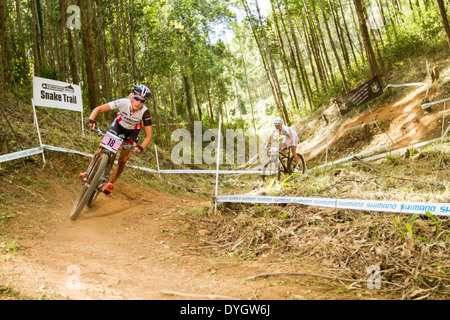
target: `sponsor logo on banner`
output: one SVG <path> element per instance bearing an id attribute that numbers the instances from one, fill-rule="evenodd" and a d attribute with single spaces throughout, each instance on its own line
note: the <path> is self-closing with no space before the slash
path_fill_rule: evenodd
<path id="1" fill-rule="evenodd" d="M 352 109 L 361 105 L 381 95 L 383 91 L 380 80 L 378 75 L 340 98 L 334 99 L 339 108 L 341 115 L 345 115 L 347 113 Z"/>
<path id="2" fill-rule="evenodd" d="M 82 112 L 83 108 L 82 103 L 81 89 L 80 86 L 72 84 L 54 80 L 37 77 L 33 77 L 33 97 L 35 105 L 39 106 L 56 108 Z"/>

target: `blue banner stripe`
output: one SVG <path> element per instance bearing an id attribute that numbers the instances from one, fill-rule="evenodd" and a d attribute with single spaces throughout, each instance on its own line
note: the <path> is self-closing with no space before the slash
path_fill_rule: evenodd
<path id="1" fill-rule="evenodd" d="M 216 199 L 217 202 L 226 203 L 234 202 L 239 203 L 267 203 L 271 204 L 288 203 L 293 203 L 307 205 L 343 209 L 350 209 L 368 211 L 373 211 L 390 212 L 416 214 L 424 214 L 429 211 L 432 215 L 450 216 L 450 203 L 409 202 L 397 201 L 368 200 L 350 199 L 313 198 L 305 197 L 249 196 L 239 196 L 229 195 L 227 196 L 218 196 Z"/>

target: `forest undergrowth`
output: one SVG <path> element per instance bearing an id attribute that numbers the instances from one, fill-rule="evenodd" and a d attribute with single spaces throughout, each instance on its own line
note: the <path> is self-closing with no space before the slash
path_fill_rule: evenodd
<path id="1" fill-rule="evenodd" d="M 201 252 L 216 255 L 231 256 L 240 261 L 248 261 L 270 256 L 280 260 L 293 262 L 314 261 L 326 270 L 322 273 L 299 274 L 290 268 L 284 272 L 294 277 L 299 275 L 323 277 L 344 283 L 348 290 L 367 289 L 367 280 L 373 268 L 379 270 L 381 290 L 398 299 L 448 299 L 450 292 L 450 260 L 448 255 L 450 235 L 450 218 L 431 214 L 415 215 L 311 207 L 293 204 L 272 205 L 260 204 L 221 204 L 216 215 L 206 212 L 188 216 L 192 228 L 207 230 Z M 296 196 L 359 199 L 419 201 L 424 202 L 450 202 L 449 166 L 450 162 L 449 140 L 440 144 L 394 157 L 374 163 L 357 162 L 350 167 L 338 167 L 323 171 L 318 171 L 310 176 L 294 175 L 281 182 L 271 181 L 266 185 L 241 178 L 230 179 L 227 183 L 231 190 L 239 186 L 246 186 L 248 192 L 255 189 L 259 195 Z"/>

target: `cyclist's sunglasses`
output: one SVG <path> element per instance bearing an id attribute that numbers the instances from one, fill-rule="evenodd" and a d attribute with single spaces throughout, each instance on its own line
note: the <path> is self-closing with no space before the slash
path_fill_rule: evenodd
<path id="1" fill-rule="evenodd" d="M 146 101 L 145 99 L 142 99 L 134 95 L 133 94 L 133 98 L 137 101 L 143 103 L 147 102 Z"/>

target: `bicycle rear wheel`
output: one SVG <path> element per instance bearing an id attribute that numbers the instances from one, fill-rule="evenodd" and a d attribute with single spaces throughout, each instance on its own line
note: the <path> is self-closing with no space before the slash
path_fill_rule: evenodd
<path id="1" fill-rule="evenodd" d="M 298 159 L 299 157 L 299 162 L 298 164 L 299 168 L 298 173 L 304 174 L 306 171 L 306 163 L 304 158 L 302 154 L 298 153 L 297 152 Z M 294 172 L 295 164 L 295 156 L 293 155 L 289 158 L 288 165 L 288 170 L 292 173 L 296 173 Z"/>
<path id="2" fill-rule="evenodd" d="M 272 178 L 277 178 L 277 180 L 280 180 L 280 177 L 281 173 L 279 161 L 276 161 L 271 159 L 266 162 L 263 167 L 262 173 L 262 177 L 263 181 L 265 181 Z"/>
<path id="3" fill-rule="evenodd" d="M 77 198 L 71 212 L 70 217 L 71 220 L 76 220 L 83 209 L 87 203 L 93 193 L 97 188 L 101 177 L 108 164 L 108 156 L 105 154 L 101 154 L 98 159 L 93 168 L 89 176 L 88 181 L 84 185 Z"/>

